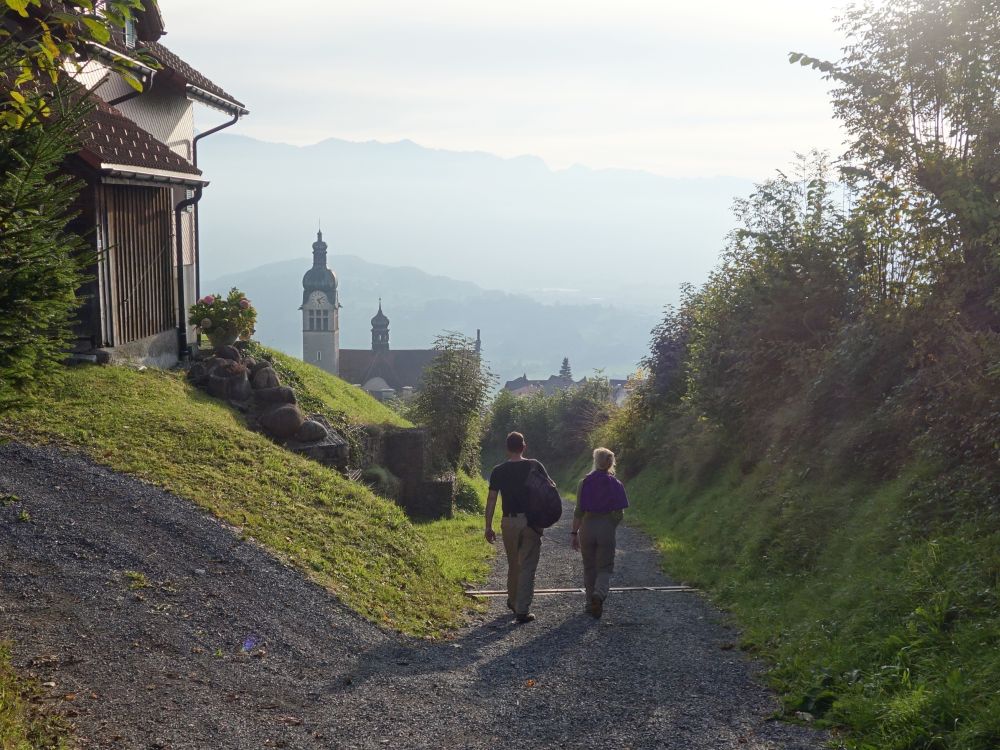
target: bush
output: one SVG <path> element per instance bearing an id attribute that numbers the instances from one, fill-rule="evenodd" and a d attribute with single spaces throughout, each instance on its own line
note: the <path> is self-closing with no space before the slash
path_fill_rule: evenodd
<path id="1" fill-rule="evenodd" d="M 371 488 L 373 492 L 383 497 L 394 500 L 399 498 L 402 486 L 401 481 L 387 469 L 378 465 L 372 465 L 363 471 L 361 478 L 364 483 Z"/>
<path id="2" fill-rule="evenodd" d="M 456 479 L 456 494 L 455 503 L 457 511 L 472 513 L 482 513 L 485 509 L 485 501 L 488 490 L 487 483 L 480 477 L 474 477 L 464 472 L 459 472 Z"/>

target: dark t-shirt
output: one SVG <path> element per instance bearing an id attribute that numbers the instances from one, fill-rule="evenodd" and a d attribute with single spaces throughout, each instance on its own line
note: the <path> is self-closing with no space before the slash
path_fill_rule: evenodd
<path id="1" fill-rule="evenodd" d="M 527 502 L 527 493 L 525 483 L 532 466 L 538 466 L 543 474 L 548 478 L 545 468 L 539 461 L 532 459 L 525 459 L 518 461 L 507 461 L 494 467 L 489 478 L 489 489 L 498 491 L 501 498 L 501 512 L 506 515 L 526 512 Z"/>

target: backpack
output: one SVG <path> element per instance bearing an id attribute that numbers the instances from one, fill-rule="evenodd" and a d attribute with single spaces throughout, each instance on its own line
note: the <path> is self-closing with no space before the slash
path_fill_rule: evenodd
<path id="1" fill-rule="evenodd" d="M 562 500 L 557 489 L 539 468 L 537 464 L 532 466 L 525 481 L 525 485 L 527 492 L 527 506 L 526 513 L 528 525 L 539 531 L 552 526 L 560 519 L 563 509 Z"/>

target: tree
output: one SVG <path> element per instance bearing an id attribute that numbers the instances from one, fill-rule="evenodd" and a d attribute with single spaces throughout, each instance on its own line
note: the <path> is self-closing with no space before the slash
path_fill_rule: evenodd
<path id="1" fill-rule="evenodd" d="M 437 337 L 433 347 L 438 353 L 430 365 L 425 369 L 421 389 L 415 398 L 412 413 L 413 418 L 429 431 L 433 462 L 438 470 L 456 471 L 460 468 L 475 471 L 478 466 L 480 424 L 496 379 L 483 364 L 472 339 L 459 333 L 445 332 Z"/>
<path id="2" fill-rule="evenodd" d="M 572 372 L 569 361 L 568 357 L 563 357 L 562 364 L 559 372 L 559 376 L 563 378 L 572 379 Z"/>
<path id="3" fill-rule="evenodd" d="M 876 6 L 867 4 L 848 10 L 841 23 L 848 40 L 843 59 L 833 64 L 793 52 L 789 61 L 815 67 L 838 85 L 833 94 L 835 112 L 850 135 L 847 176 L 856 183 L 879 192 L 901 190 L 895 204 L 904 222 L 912 205 L 924 216 L 913 224 L 936 253 L 955 253 L 972 266 L 972 274 L 983 273 L 1000 233 L 1000 155 L 994 146 L 1000 134 L 1000 58 L 994 52 L 1000 45 L 1000 16 L 996 2 L 979 0 L 910 0 Z"/>
<path id="4" fill-rule="evenodd" d="M 78 9 L 59 10 L 62 5 L 49 5 L 43 12 L 40 0 L 6 0 L 6 7 L 0 14 L 0 407 L 54 376 L 68 346 L 72 319 L 81 302 L 76 293 L 83 280 L 83 271 L 91 261 L 85 252 L 86 242 L 70 228 L 81 183 L 59 172 L 64 160 L 77 149 L 79 132 L 89 107 L 85 91 L 72 82 L 69 75 L 85 42 L 107 41 L 113 29 L 120 28 L 140 5 L 137 0 L 106 2 L 103 14 L 97 14 L 91 2 L 77 2 Z"/>

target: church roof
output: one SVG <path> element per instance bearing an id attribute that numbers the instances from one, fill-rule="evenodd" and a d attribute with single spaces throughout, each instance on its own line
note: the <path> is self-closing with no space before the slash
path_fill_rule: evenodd
<path id="1" fill-rule="evenodd" d="M 373 328 L 387 328 L 389 324 L 389 320 L 382 310 L 381 298 L 380 297 L 378 311 L 375 316 L 371 320 L 371 324 Z"/>
<path id="2" fill-rule="evenodd" d="M 424 370 L 437 356 L 438 350 L 403 350 L 373 351 L 369 349 L 340 349 L 339 374 L 341 378 L 349 383 L 363 385 L 373 378 L 380 377 L 392 388 L 398 390 L 408 386 L 419 389 L 422 383 Z"/>

